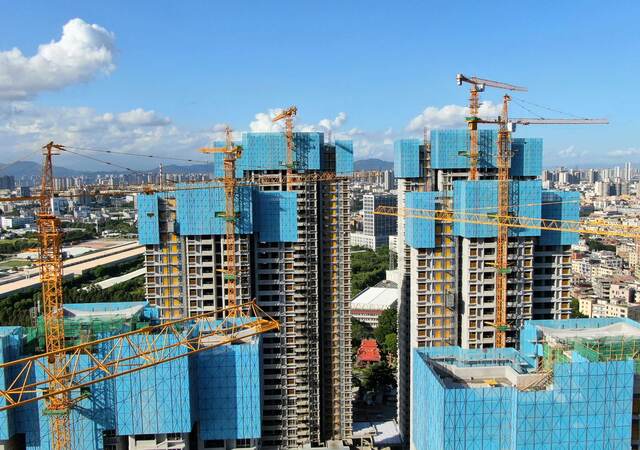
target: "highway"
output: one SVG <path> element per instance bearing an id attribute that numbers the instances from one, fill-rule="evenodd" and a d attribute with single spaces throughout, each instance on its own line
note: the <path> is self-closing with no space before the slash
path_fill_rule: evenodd
<path id="1" fill-rule="evenodd" d="M 132 242 L 107 249 L 94 252 L 77 257 L 68 259 L 63 262 L 63 276 L 67 277 L 80 275 L 85 271 L 103 265 L 107 266 L 132 259 L 144 253 L 145 248 L 136 242 Z M 29 269 L 11 276 L 0 279 L 0 298 L 31 288 L 40 286 L 39 273 L 38 269 Z"/>

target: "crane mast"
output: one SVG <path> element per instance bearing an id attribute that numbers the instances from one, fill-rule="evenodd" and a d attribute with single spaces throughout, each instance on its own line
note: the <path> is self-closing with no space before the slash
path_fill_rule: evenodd
<path id="1" fill-rule="evenodd" d="M 297 113 L 297 106 L 291 106 L 277 115 L 272 119 L 272 123 L 274 123 L 284 119 L 285 125 L 285 133 L 287 150 L 286 155 L 287 181 L 287 185 L 290 183 L 295 165 L 293 161 L 294 148 L 293 125 L 293 119 Z"/>
<path id="2" fill-rule="evenodd" d="M 232 132 L 231 128 L 227 126 L 225 130 L 225 147 L 201 148 L 201 153 L 222 153 L 224 156 L 223 162 L 224 176 L 223 182 L 225 195 L 225 210 L 223 214 L 216 214 L 223 217 L 225 221 L 225 241 L 226 267 L 222 269 L 223 277 L 227 287 L 227 294 L 228 306 L 233 307 L 237 305 L 237 270 L 235 244 L 235 230 L 237 219 L 237 215 L 235 211 L 235 197 L 237 184 L 236 175 L 236 162 L 242 153 L 242 147 L 234 145 L 232 138 Z M 235 310 L 231 309 L 232 315 Z"/>
<path id="3" fill-rule="evenodd" d="M 52 156 L 63 150 L 63 146 L 50 142 L 43 147 L 43 163 L 40 193 L 40 210 L 37 216 L 37 220 L 39 244 L 39 263 L 42 292 L 42 300 L 41 311 L 43 315 L 46 352 L 51 354 L 47 361 L 51 377 L 50 389 L 58 390 L 63 387 L 62 377 L 66 374 L 67 368 L 65 354 L 60 352 L 65 346 L 65 339 L 63 313 L 62 272 L 63 268 L 61 247 L 62 233 L 59 219 L 53 214 L 52 203 L 54 188 L 53 179 Z M 50 416 L 50 430 L 52 438 L 52 445 L 55 450 L 71 450 L 71 435 L 69 414 L 70 400 L 68 393 L 63 392 L 47 399 L 46 411 Z"/>
<path id="4" fill-rule="evenodd" d="M 149 367 L 279 328 L 278 322 L 269 317 L 265 319 L 258 316 L 263 313 L 254 302 L 238 305 L 236 300 L 235 259 L 235 160 L 241 156 L 241 147 L 232 145 L 231 130 L 226 128 L 226 147 L 202 150 L 207 153 L 224 152 L 224 188 L 227 201 L 223 215 L 227 223 L 227 267 L 224 271 L 229 289 L 229 304 L 226 308 L 144 329 L 137 330 L 70 347 L 65 347 L 65 339 L 62 283 L 63 267 L 61 247 L 62 239 L 61 223 L 53 211 L 54 186 L 52 157 L 67 149 L 63 146 L 50 142 L 42 147 L 43 159 L 42 177 L 39 195 L 34 197 L 1 198 L 0 201 L 38 200 L 40 204 L 37 220 L 39 245 L 39 265 L 42 290 L 42 303 L 38 305 L 44 321 L 45 353 L 0 364 L 0 371 L 9 377 L 6 389 L 0 390 L 0 396 L 6 403 L 0 410 L 9 409 L 40 400 L 46 403 L 44 412 L 49 418 L 51 449 L 56 450 L 72 450 L 70 411 L 83 396 L 71 398 L 71 391 Z M 134 346 L 133 356 L 122 356 L 124 347 L 131 344 L 132 336 L 146 336 L 153 331 L 159 336 L 173 336 L 176 342 L 167 344 L 167 340 L 147 339 L 144 345 Z M 102 360 L 93 353 L 96 344 L 112 343 L 115 353 L 110 353 Z M 219 314 L 226 318 L 220 325 L 200 330 L 197 323 L 218 318 Z M 83 356 L 93 363 L 86 367 L 78 363 Z M 190 324 L 187 331 L 180 331 L 188 320 Z M 5 372 L 8 367 L 16 367 L 15 373 Z M 37 370 L 44 374 L 44 379 L 38 379 Z M 136 358 L 141 358 L 145 363 L 138 363 Z M 114 354 L 121 355 L 113 359 Z"/>
<path id="5" fill-rule="evenodd" d="M 498 216 L 496 260 L 495 264 L 496 272 L 496 294 L 495 347 L 502 348 L 506 346 L 507 317 L 507 276 L 509 272 L 508 265 L 508 234 L 509 198 L 509 174 L 511 162 L 511 138 L 508 123 L 508 107 L 511 96 L 504 94 L 503 103 L 497 142 L 498 150 L 497 155 L 498 177 Z"/>

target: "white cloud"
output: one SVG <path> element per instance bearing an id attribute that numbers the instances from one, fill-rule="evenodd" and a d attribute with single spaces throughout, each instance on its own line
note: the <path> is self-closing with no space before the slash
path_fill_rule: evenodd
<path id="1" fill-rule="evenodd" d="M 468 107 L 451 104 L 440 108 L 432 106 L 425 108 L 424 111 L 410 121 L 406 127 L 407 131 L 422 131 L 425 127 L 433 129 L 464 126 L 465 122 L 465 118 L 468 114 Z M 497 117 L 500 111 L 500 107 L 489 101 L 482 103 L 479 109 L 479 116 L 485 118 L 493 118 Z"/>
<path id="2" fill-rule="evenodd" d="M 327 130 L 331 130 L 339 128 L 346 122 L 347 118 L 347 114 L 344 112 L 339 112 L 336 118 L 332 120 L 328 119 L 323 119 L 319 121 L 318 125 L 323 128 Z"/>
<path id="3" fill-rule="evenodd" d="M 127 125 L 148 126 L 164 126 L 170 124 L 171 120 L 168 118 L 159 116 L 153 110 L 149 111 L 146 111 L 140 108 L 138 108 L 130 111 L 118 114 L 117 118 L 119 122 Z"/>
<path id="4" fill-rule="evenodd" d="M 280 108 L 271 109 L 267 112 L 262 112 L 255 115 L 254 120 L 250 122 L 249 130 L 253 132 L 261 132 L 282 131 L 284 128 L 284 123 L 281 121 L 275 123 L 271 120 L 283 110 Z M 341 112 L 333 119 L 323 118 L 316 124 L 312 124 L 296 123 L 294 127 L 298 131 L 312 132 L 313 131 L 321 132 L 334 131 L 342 127 L 347 120 L 347 113 Z"/>
<path id="5" fill-rule="evenodd" d="M 255 132 L 263 132 L 278 131 L 282 131 L 283 128 L 281 122 L 272 123 L 272 118 L 274 117 L 282 111 L 282 109 L 271 109 L 266 113 L 262 112 L 255 115 L 255 119 L 251 121 L 249 127 L 250 131 Z"/>
<path id="6" fill-rule="evenodd" d="M 82 19 L 76 18 L 64 24 L 60 40 L 40 45 L 36 54 L 30 57 L 25 56 L 18 47 L 0 53 L 0 99 L 11 100 L 30 98 L 41 92 L 61 89 L 69 85 L 90 80 L 98 73 L 110 74 L 114 69 L 115 37 L 113 33 L 98 25 L 85 23 Z"/>
<path id="7" fill-rule="evenodd" d="M 139 109 L 121 113 L 99 113 L 90 108 L 82 107 L 51 108 L 39 106 L 26 102 L 22 102 L 17 106 L 10 104 L 0 107 L 0 140 L 4 145 L 2 159 L 13 160 L 51 140 L 58 142 L 71 148 L 78 147 L 108 149 L 144 154 L 152 154 L 163 156 L 187 155 L 195 159 L 204 159 L 196 153 L 198 148 L 209 143 L 211 134 L 204 130 L 188 130 L 171 124 L 169 118 L 164 118 L 151 111 Z M 62 155 L 58 164 L 62 166 L 84 168 L 92 170 L 108 170 L 109 166 L 71 155 Z M 151 160 L 140 158 L 109 155 L 108 159 L 116 163 L 132 167 L 150 167 Z M 104 155 L 87 153 L 87 155 L 105 159 Z"/>
<path id="8" fill-rule="evenodd" d="M 609 152 L 609 155 L 613 157 L 629 157 L 640 156 L 640 148 L 628 148 L 626 149 L 621 149 L 613 150 Z"/>

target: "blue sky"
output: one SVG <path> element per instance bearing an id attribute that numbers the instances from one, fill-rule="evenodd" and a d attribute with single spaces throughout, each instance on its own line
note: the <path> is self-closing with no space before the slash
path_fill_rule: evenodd
<path id="1" fill-rule="evenodd" d="M 614 164 L 628 160 L 640 164 L 640 155 L 637 75 L 640 71 L 639 1 L 515 2 L 506 7 L 482 2 L 386 2 L 362 1 L 288 2 L 176 2 L 160 1 L 120 2 L 0 2 L 0 121 L 0 141 L 7 150 L 0 162 L 8 162 L 51 138 L 70 145 L 120 149 L 166 155 L 189 153 L 217 136 L 222 123 L 230 123 L 237 131 L 268 127 L 268 111 L 295 103 L 299 109 L 298 123 L 305 129 L 322 129 L 321 120 L 336 135 L 353 136 L 358 157 L 392 158 L 391 140 L 422 133 L 413 123 L 437 126 L 457 126 L 464 110 L 442 110 L 448 105 L 465 106 L 469 92 L 455 85 L 456 72 L 523 85 L 530 89 L 519 98 L 583 117 L 609 117 L 611 126 L 544 126 L 519 130 L 517 135 L 545 137 L 546 165 Z M 83 21 L 66 33 L 66 45 L 54 49 L 65 63 L 29 59 L 38 54 L 39 45 L 60 41 L 65 24 L 76 17 Z M 499 102 L 500 91 L 486 91 L 483 100 Z M 533 107 L 534 111 L 547 118 L 560 114 Z M 532 116 L 514 104 L 512 116 Z M 74 52 L 78 39 L 85 46 Z M 16 83 L 23 91 L 13 93 Z M 135 159 L 121 161 L 140 165 Z"/>

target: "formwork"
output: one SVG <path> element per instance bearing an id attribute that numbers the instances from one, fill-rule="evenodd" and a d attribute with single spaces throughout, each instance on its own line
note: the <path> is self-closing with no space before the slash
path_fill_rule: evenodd
<path id="1" fill-rule="evenodd" d="M 126 302 L 100 303 L 72 304 L 65 304 L 65 311 L 71 310 L 89 313 L 98 312 L 103 314 L 87 314 L 70 317 L 67 313 L 64 320 L 65 343 L 67 347 L 94 340 L 104 336 L 117 334 L 142 328 L 156 322 L 146 302 Z M 35 329 L 38 346 L 42 350 L 45 345 L 44 321 L 41 315 L 37 320 Z M 128 309 L 137 309 L 134 314 L 127 313 Z"/>
<path id="2" fill-rule="evenodd" d="M 621 338 L 580 339 L 573 342 L 573 349 L 589 361 L 599 362 L 604 361 L 619 361 L 632 359 L 634 361 L 636 373 L 640 374 L 640 338 L 626 338 Z"/>
<path id="3" fill-rule="evenodd" d="M 353 142 L 349 140 L 335 140 L 335 157 L 336 163 L 335 172 L 339 175 L 352 175 L 354 168 L 354 163 Z"/>
<path id="4" fill-rule="evenodd" d="M 541 217 L 544 219 L 551 219 L 563 221 L 579 221 L 580 201 L 580 192 L 574 192 L 547 190 L 542 190 L 542 200 Z M 570 245 L 577 244 L 579 240 L 579 233 L 546 230 L 542 230 L 539 241 L 539 245 Z"/>
<path id="5" fill-rule="evenodd" d="M 181 235 L 224 235 L 226 231 L 225 208 L 226 202 L 224 188 L 203 187 L 202 189 L 190 189 L 176 190 L 175 195 L 177 206 L 177 212 L 176 222 L 178 227 L 177 232 Z M 235 192 L 235 209 L 236 213 L 235 224 L 235 232 L 239 234 L 248 234 L 253 232 L 253 202 L 254 188 L 249 186 L 238 186 Z"/>
<path id="6" fill-rule="evenodd" d="M 394 141 L 394 176 L 397 178 L 418 178 L 421 174 L 420 147 L 421 141 L 417 139 L 403 139 Z"/>
<path id="7" fill-rule="evenodd" d="M 535 177 L 540 177 L 542 170 L 543 148 L 543 140 L 540 138 L 514 138 L 511 145 L 512 151 L 510 174 L 512 176 Z"/>
<path id="8" fill-rule="evenodd" d="M 158 194 L 137 194 L 138 232 L 138 239 L 140 244 L 145 245 L 158 245 L 160 242 L 159 221 L 158 198 Z"/>
<path id="9" fill-rule="evenodd" d="M 465 129 L 440 129 L 430 131 L 431 151 L 431 164 L 433 169 L 465 169 L 470 167 L 470 137 L 469 130 Z M 482 129 L 478 131 L 478 168 L 496 168 L 497 140 L 497 134 L 496 130 Z"/>
<path id="10" fill-rule="evenodd" d="M 269 242 L 296 242 L 298 238 L 297 221 L 297 193 L 289 191 L 285 192 L 281 191 L 256 191 L 257 204 L 255 210 L 255 226 L 259 233 L 259 237 L 260 241 Z"/>
<path id="11" fill-rule="evenodd" d="M 418 217 L 412 217 L 410 213 L 405 219 L 405 240 L 408 245 L 414 248 L 435 248 L 435 221 Z M 405 196 L 405 204 L 408 209 L 427 210 L 434 211 L 436 208 L 436 197 L 441 193 L 435 192 L 407 192 Z M 416 211 L 417 216 L 422 213 Z M 431 213 L 425 212 L 421 214 L 429 214 Z"/>
<path id="12" fill-rule="evenodd" d="M 458 180 L 453 183 L 454 187 L 453 192 L 454 218 L 457 212 L 461 220 L 470 218 L 465 213 L 488 215 L 496 215 L 498 211 L 498 182 L 494 180 L 482 180 L 476 181 Z M 509 191 L 510 215 L 537 219 L 541 218 L 541 198 L 542 192 L 540 180 L 525 180 L 521 181 L 511 180 L 509 184 Z M 497 237 L 497 226 L 480 223 L 472 223 L 456 221 L 453 228 L 454 235 L 469 238 L 484 238 Z M 509 236 L 540 236 L 540 229 L 509 227 Z M 481 220 L 496 221 L 493 219 L 480 217 Z"/>

